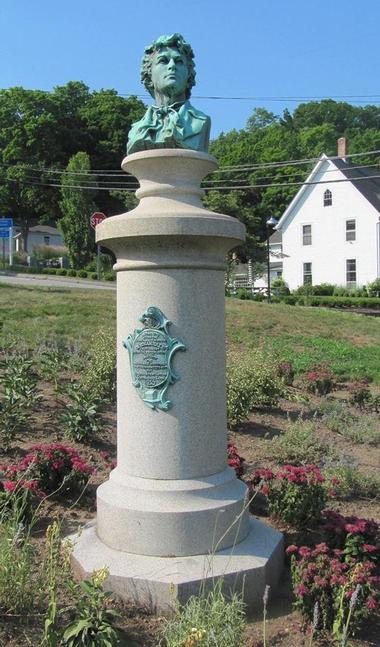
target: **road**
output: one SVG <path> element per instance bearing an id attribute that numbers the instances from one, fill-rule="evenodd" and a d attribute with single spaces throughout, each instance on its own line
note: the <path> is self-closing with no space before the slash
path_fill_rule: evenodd
<path id="1" fill-rule="evenodd" d="M 107 290 L 116 290 L 116 286 L 115 283 L 108 283 L 91 280 L 80 279 L 45 275 L 27 275 L 19 274 L 9 275 L 0 272 L 0 283 L 12 285 L 16 286 L 41 287 L 71 288 Z"/>

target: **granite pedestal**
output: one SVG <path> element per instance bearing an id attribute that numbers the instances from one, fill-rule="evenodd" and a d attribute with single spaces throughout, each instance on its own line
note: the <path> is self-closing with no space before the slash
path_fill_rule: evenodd
<path id="1" fill-rule="evenodd" d="M 267 583 L 274 585 L 281 569 L 282 553 L 282 535 L 248 516 L 247 488 L 227 465 L 227 432 L 225 394 L 224 278 L 227 252 L 244 240 L 245 228 L 237 219 L 207 211 L 201 203 L 200 180 L 217 167 L 216 160 L 207 154 L 183 149 L 160 149 L 131 154 L 123 162 L 123 169 L 138 178 L 141 187 L 136 194 L 141 201 L 133 211 L 107 219 L 96 230 L 97 242 L 112 250 L 116 257 L 117 285 L 117 465 L 106 482 L 97 489 L 97 523 L 85 529 L 75 546 L 72 564 L 81 575 L 87 575 L 97 568 L 108 565 L 110 572 L 106 585 L 125 599 L 150 606 L 155 611 L 168 611 L 176 598 L 183 602 L 198 590 L 202 580 L 211 586 L 216 577 L 223 576 L 226 590 L 244 585 L 246 601 L 252 605 L 260 598 Z M 182 340 L 187 350 L 174 355 L 173 366 L 180 379 L 169 387 L 167 395 L 173 406 L 167 411 L 149 408 L 132 383 L 129 357 L 123 342 L 139 325 L 140 316 L 151 306 L 158 307 L 171 322 L 171 333 Z"/>

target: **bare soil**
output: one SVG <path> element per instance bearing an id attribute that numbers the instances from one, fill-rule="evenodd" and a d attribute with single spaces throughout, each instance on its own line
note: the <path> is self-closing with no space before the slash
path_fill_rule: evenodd
<path id="1" fill-rule="evenodd" d="M 95 514 L 95 495 L 97 486 L 107 478 L 110 468 L 102 457 L 100 452 L 107 452 L 112 460 L 116 458 L 116 408 L 110 405 L 104 414 L 102 433 L 86 445 L 70 442 L 65 439 L 58 421 L 61 404 L 50 383 L 39 382 L 44 398 L 33 416 L 33 422 L 15 441 L 11 449 L 0 457 L 1 464 L 15 462 L 29 451 L 30 447 L 37 443 L 63 441 L 79 450 L 84 457 L 96 467 L 96 473 L 92 476 L 87 489 L 79 503 L 67 500 L 50 500 L 44 503 L 41 518 L 35 529 L 35 541 L 43 544 L 46 527 L 57 515 L 63 519 L 63 530 L 66 535 L 75 532 L 79 525 L 91 520 Z M 230 440 L 236 444 L 239 452 L 245 459 L 246 472 L 244 478 L 248 478 L 251 471 L 257 467 L 277 465 L 266 458 L 268 442 L 283 431 L 290 420 L 296 420 L 301 414 L 305 417 L 311 416 L 312 407 L 296 401 L 282 400 L 276 408 L 255 410 L 249 420 L 230 433 Z M 310 637 L 301 632 L 301 618 L 292 608 L 292 596 L 289 569 L 286 565 L 278 590 L 274 592 L 269 604 L 267 626 L 267 647 L 305 647 L 310 644 Z M 162 619 L 152 616 L 146 610 L 116 603 L 121 614 L 118 626 L 125 632 L 126 644 L 135 647 L 157 647 Z M 23 647 L 40 644 L 44 619 L 43 614 L 30 617 L 0 616 L 0 647 Z M 364 473 L 376 473 L 380 464 L 380 448 L 352 444 L 339 435 L 319 425 L 320 437 L 338 453 L 353 456 Z M 342 513 L 380 520 L 380 510 L 378 501 L 362 499 L 334 502 L 334 508 Z M 376 619 L 364 626 L 362 631 L 350 644 L 354 647 L 380 647 L 380 624 Z M 244 647 L 263 647 L 262 614 L 261 608 L 248 622 Z M 276 525 L 267 515 L 264 500 L 256 496 L 253 513 L 270 525 Z M 286 545 L 303 539 L 291 529 L 277 526 L 284 533 Z M 332 644 L 331 639 L 322 637 L 312 644 L 326 647 Z M 320 400 L 316 396 L 311 403 L 317 405 Z M 345 394 L 341 392 L 333 395 L 343 398 Z"/>

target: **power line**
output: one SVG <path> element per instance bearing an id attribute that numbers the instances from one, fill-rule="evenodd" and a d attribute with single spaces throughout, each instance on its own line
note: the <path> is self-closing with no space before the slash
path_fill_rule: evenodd
<path id="1" fill-rule="evenodd" d="M 311 158 L 305 158 L 297 160 L 289 160 L 246 165 L 239 165 L 223 166 L 212 173 L 229 173 L 236 170 L 241 172 L 268 168 L 279 168 L 283 166 L 294 166 L 311 164 L 319 161 L 321 157 L 315 157 Z M 88 176 L 97 175 L 103 175 L 106 177 L 122 177 L 129 179 L 134 176 L 127 174 L 123 171 L 112 171 L 104 169 L 92 169 L 88 171 L 68 171 L 65 169 L 53 169 L 44 167 L 30 166 L 29 165 L 24 168 L 25 172 L 34 171 L 44 173 Z M 366 151 L 344 155 L 345 159 L 350 158 L 362 157 L 380 154 L 380 150 L 375 150 L 371 151 Z M 0 167 L 13 168 L 16 164 L 6 163 L 1 163 Z M 340 155 L 326 157 L 329 160 L 341 159 Z"/>
<path id="2" fill-rule="evenodd" d="M 205 190 L 244 190 L 256 188 L 282 187 L 295 186 L 303 186 L 325 184 L 331 184 L 335 183 L 360 181 L 365 180 L 369 180 L 380 179 L 380 175 L 371 175 L 373 176 L 357 177 L 350 178 L 344 179 L 326 180 L 311 182 L 289 182 L 281 183 L 261 184 L 241 186 L 232 186 L 218 187 L 215 189 L 212 187 L 203 187 Z"/>
<path id="3" fill-rule="evenodd" d="M 380 179 L 380 174 L 369 176 L 348 178 L 342 179 L 314 181 L 308 182 L 295 182 L 275 183 L 257 184 L 242 186 L 226 186 L 220 187 L 206 186 L 202 187 L 205 191 L 215 190 L 213 191 L 228 190 L 244 190 L 260 188 L 297 186 L 303 186 L 325 184 L 331 184 L 345 182 L 349 182 Z M 45 183 L 39 182 L 33 182 L 26 180 L 22 181 L 13 179 L 8 180 L 10 181 L 31 186 L 42 186 L 62 189 L 62 184 Z M 85 185 L 65 185 L 65 188 L 71 188 L 81 190 L 90 190 L 94 191 L 101 190 L 109 190 L 111 188 Z M 129 192 L 135 191 L 135 189 L 127 189 L 124 187 L 114 187 L 110 190 Z"/>

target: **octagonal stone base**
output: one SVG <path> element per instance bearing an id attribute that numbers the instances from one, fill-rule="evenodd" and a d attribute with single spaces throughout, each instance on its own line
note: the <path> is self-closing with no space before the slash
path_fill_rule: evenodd
<path id="1" fill-rule="evenodd" d="M 74 536 L 74 549 L 72 555 L 72 566 L 77 577 L 88 578 L 93 571 L 106 566 L 110 571 L 104 587 L 124 600 L 145 607 L 154 613 L 169 614 L 173 611 L 175 600 L 183 604 L 192 596 L 198 594 L 202 585 L 206 591 L 211 589 L 217 578 L 223 578 L 223 589 L 226 594 L 232 591 L 242 592 L 249 612 L 261 607 L 264 590 L 267 584 L 274 588 L 277 584 L 282 570 L 283 560 L 283 538 L 281 533 L 250 516 L 250 532 L 244 540 L 233 547 L 218 552 L 212 555 L 200 555 L 185 557 L 159 557 L 131 554 L 109 548 L 98 538 L 94 521 L 86 525 L 80 536 Z"/>

